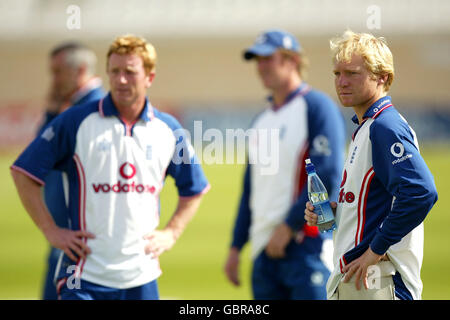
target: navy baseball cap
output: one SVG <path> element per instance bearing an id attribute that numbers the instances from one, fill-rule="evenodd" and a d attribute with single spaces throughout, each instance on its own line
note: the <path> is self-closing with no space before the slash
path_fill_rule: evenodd
<path id="1" fill-rule="evenodd" d="M 269 56 L 273 54 L 276 50 L 281 49 L 289 50 L 295 52 L 300 53 L 301 47 L 298 41 L 293 35 L 288 32 L 281 30 L 268 30 L 258 36 L 254 43 L 252 47 L 248 48 L 244 53 L 244 59 L 249 60 L 257 56 Z"/>

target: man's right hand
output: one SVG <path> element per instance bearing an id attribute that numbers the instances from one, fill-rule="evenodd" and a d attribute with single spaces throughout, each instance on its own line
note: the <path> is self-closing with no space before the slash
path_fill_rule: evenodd
<path id="1" fill-rule="evenodd" d="M 234 284 L 235 286 L 239 286 L 240 285 L 239 274 L 239 257 L 240 253 L 238 249 L 234 247 L 231 247 L 229 253 L 224 269 L 224 271 L 226 275 L 230 282 Z"/>
<path id="2" fill-rule="evenodd" d="M 80 230 L 76 231 L 60 228 L 56 226 L 49 231 L 45 231 L 44 233 L 47 239 L 52 246 L 59 249 L 63 250 L 65 253 L 71 260 L 76 261 L 79 259 L 85 259 L 87 255 L 91 253 L 90 249 L 87 245 L 84 239 L 91 239 L 95 238 L 95 235 L 89 232 Z"/>
<path id="3" fill-rule="evenodd" d="M 59 228 L 55 223 L 43 200 L 42 194 L 41 185 L 23 172 L 17 168 L 12 167 L 11 173 L 19 195 L 20 199 L 26 210 L 36 225 L 43 233 L 46 238 L 53 247 L 63 250 L 70 259 L 74 261 L 78 260 L 77 255 L 82 259 L 86 258 L 86 255 L 92 252 L 86 244 L 86 238 L 92 239 L 96 236 L 86 231 L 76 231 Z"/>
<path id="4" fill-rule="evenodd" d="M 315 213 L 314 212 L 314 207 L 309 201 L 306 203 L 306 207 L 304 213 L 305 213 L 304 217 L 306 221 L 309 226 L 317 226 L 317 219 L 318 215 Z M 334 202 L 330 202 L 331 208 L 333 209 L 333 213 L 335 216 L 335 210 L 337 206 L 337 203 L 333 201 Z"/>

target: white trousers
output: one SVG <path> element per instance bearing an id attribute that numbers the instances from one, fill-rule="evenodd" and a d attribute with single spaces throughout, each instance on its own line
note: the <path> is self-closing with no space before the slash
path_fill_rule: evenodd
<path id="1" fill-rule="evenodd" d="M 396 300 L 395 295 L 395 289 L 392 276 L 395 274 L 395 269 L 393 265 L 390 261 L 381 261 L 374 266 L 369 267 L 368 274 L 369 272 L 368 279 L 369 289 L 366 289 L 361 282 L 361 289 L 357 291 L 355 284 L 354 275 L 349 282 L 345 283 L 341 281 L 330 300 Z"/>

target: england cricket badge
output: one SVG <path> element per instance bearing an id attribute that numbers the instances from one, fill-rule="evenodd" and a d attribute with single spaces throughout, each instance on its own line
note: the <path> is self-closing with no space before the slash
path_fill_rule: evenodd
<path id="1" fill-rule="evenodd" d="M 152 147 L 151 145 L 147 145 L 146 150 L 146 159 L 148 160 L 152 160 Z"/>

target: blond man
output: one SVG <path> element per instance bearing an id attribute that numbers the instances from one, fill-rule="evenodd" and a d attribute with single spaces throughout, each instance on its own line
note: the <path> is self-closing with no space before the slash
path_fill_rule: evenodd
<path id="1" fill-rule="evenodd" d="M 107 73 L 111 90 L 103 99 L 68 109 L 49 124 L 40 136 L 29 145 L 12 166 L 12 174 L 24 207 L 51 245 L 64 251 L 57 270 L 58 287 L 60 299 L 159 299 L 156 280 L 161 274 L 158 258 L 164 251 L 171 249 L 198 208 L 203 194 L 208 190 L 209 185 L 179 123 L 171 116 L 159 111 L 151 105 L 145 94 L 155 78 L 156 51 L 153 46 L 141 38 L 129 35 L 116 39 L 110 46 L 107 56 Z M 70 228 L 64 229 L 57 226 L 43 203 L 40 193 L 40 187 L 47 172 L 52 169 L 63 171 L 67 176 Z M 166 174 L 171 175 L 175 180 L 179 195 L 177 208 L 167 225 L 161 230 L 156 229 L 159 223 L 159 196 Z"/>
<path id="2" fill-rule="evenodd" d="M 433 177 L 420 154 L 414 131 L 392 105 L 391 97 L 387 95 L 394 78 L 393 56 L 384 39 L 369 34 L 346 31 L 342 36 L 330 41 L 333 59 L 336 91 L 342 106 L 353 108 L 355 115 L 352 120 L 358 126 L 353 134 L 343 172 L 336 212 L 337 229 L 334 235 L 334 269 L 327 284 L 328 299 L 420 299 L 422 290 L 420 275 L 423 253 L 423 221 L 437 199 L 437 193 Z M 305 218 L 311 226 L 318 220 L 313 206 L 307 202 Z"/>

